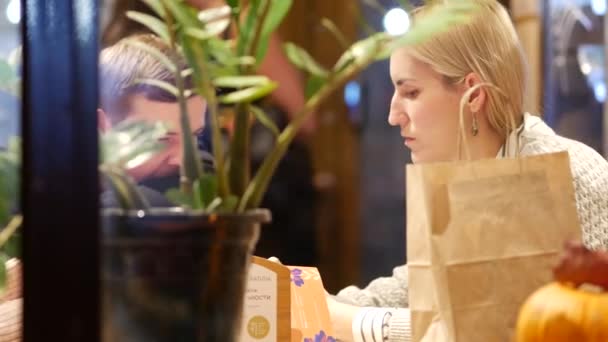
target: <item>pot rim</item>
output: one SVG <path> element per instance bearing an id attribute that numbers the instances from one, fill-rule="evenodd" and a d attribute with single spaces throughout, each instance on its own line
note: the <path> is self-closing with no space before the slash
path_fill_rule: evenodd
<path id="1" fill-rule="evenodd" d="M 249 220 L 263 223 L 267 223 L 271 221 L 271 214 L 270 210 L 262 208 L 252 209 L 242 213 L 210 213 L 203 210 L 196 210 L 179 207 L 171 207 L 165 208 L 160 207 L 156 208 L 150 208 L 146 210 L 127 210 L 119 208 L 103 208 L 100 215 L 104 217 L 113 216 L 121 216 L 130 219 L 141 219 L 160 218 L 169 219 L 173 218 L 178 219 L 182 218 L 195 219 L 204 219 L 205 221 L 226 220 L 230 221 L 235 220 Z"/>

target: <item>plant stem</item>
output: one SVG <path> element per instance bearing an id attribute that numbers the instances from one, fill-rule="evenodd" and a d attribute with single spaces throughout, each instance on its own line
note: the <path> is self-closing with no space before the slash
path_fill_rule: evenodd
<path id="1" fill-rule="evenodd" d="M 229 177 L 230 187 L 233 194 L 240 198 L 244 194 L 250 179 L 250 165 L 249 160 L 250 150 L 249 146 L 250 136 L 250 112 L 248 103 L 238 103 L 235 108 L 235 128 L 230 148 L 230 160 Z"/>
<path id="2" fill-rule="evenodd" d="M 192 186 L 194 181 L 201 178 L 203 171 L 200 158 L 198 156 L 192 131 L 190 124 L 186 100 L 184 96 L 185 88 L 184 80 L 181 74 L 182 70 L 174 59 L 175 64 L 178 65 L 175 72 L 176 87 L 178 88 L 177 98 L 180 110 L 180 118 L 182 145 L 182 155 L 180 169 L 180 188 L 182 192 L 187 195 L 192 195 Z M 177 53 L 175 24 L 168 8 L 165 8 L 167 25 L 169 32 L 171 50 Z"/>
<path id="3" fill-rule="evenodd" d="M 101 165 L 99 168 L 103 176 L 108 180 L 109 184 L 113 189 L 115 191 L 121 206 L 125 210 L 147 210 L 150 206 L 147 200 L 142 196 L 140 192 L 136 190 L 137 186 L 120 168 L 116 168 L 109 166 Z"/>
<path id="4" fill-rule="evenodd" d="M 230 146 L 230 156 L 229 181 L 230 187 L 233 194 L 240 198 L 244 194 L 250 179 L 250 164 L 249 160 L 250 150 L 250 114 L 249 103 L 240 103 L 235 106 L 235 114 L 234 118 L 235 124 L 235 128 L 232 140 Z M 265 21 L 270 9 L 271 0 L 262 0 L 261 10 L 255 7 L 252 9 L 260 13 L 255 23 L 255 27 L 253 36 L 246 49 L 244 55 L 255 56 L 257 48 L 262 34 Z M 246 66 L 242 68 L 242 73 L 246 75 L 250 75 L 254 73 L 254 66 Z"/>
<path id="5" fill-rule="evenodd" d="M 15 215 L 7 225 L 0 233 L 0 247 L 4 246 L 4 245 L 16 231 L 17 229 L 21 227 L 22 221 L 22 216 L 20 215 Z"/>
<path id="6" fill-rule="evenodd" d="M 192 54 L 191 63 L 196 66 L 200 80 L 195 78 L 199 94 L 205 98 L 210 115 L 212 131 L 212 148 L 215 161 L 215 166 L 218 183 L 218 192 L 220 197 L 225 198 L 229 196 L 231 192 L 225 170 L 225 161 L 223 144 L 221 136 L 222 133 L 220 128 L 217 97 L 212 84 L 205 61 L 205 53 L 201 46 L 191 41 L 183 46 L 190 46 Z"/>
<path id="7" fill-rule="evenodd" d="M 263 2 L 261 14 L 258 19 L 256 25 L 256 29 L 252 41 L 247 50 L 247 54 L 245 55 L 256 56 L 257 52 L 258 45 L 262 35 L 265 21 L 270 9 L 270 5 L 272 0 L 262 0 Z"/>
<path id="8" fill-rule="evenodd" d="M 329 82 L 307 101 L 304 107 L 289 124 L 278 137 L 277 142 L 272 150 L 266 157 L 250 183 L 238 206 L 237 211 L 242 212 L 248 209 L 257 208 L 260 204 L 275 170 L 279 162 L 286 152 L 289 145 L 295 137 L 298 130 L 312 112 L 339 88 L 373 62 L 375 54 L 373 52 L 368 58 L 363 60 L 358 63 L 354 63 L 342 72 L 336 75 L 332 75 Z M 381 46 L 377 46 L 378 52 Z"/>

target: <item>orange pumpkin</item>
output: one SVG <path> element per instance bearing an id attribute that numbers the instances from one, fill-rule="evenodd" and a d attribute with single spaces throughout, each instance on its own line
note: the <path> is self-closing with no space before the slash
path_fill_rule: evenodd
<path id="1" fill-rule="evenodd" d="M 539 289 L 528 298 L 521 308 L 518 318 L 516 330 L 516 342 L 608 342 L 608 292 L 591 292 L 583 289 L 579 289 L 560 283 L 551 283 Z"/>

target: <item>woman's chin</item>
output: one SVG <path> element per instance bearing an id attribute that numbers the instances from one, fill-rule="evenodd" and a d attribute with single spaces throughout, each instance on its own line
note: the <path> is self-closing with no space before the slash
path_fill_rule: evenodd
<path id="1" fill-rule="evenodd" d="M 411 154 L 411 160 L 413 164 L 433 163 L 446 161 L 446 159 L 442 158 L 437 158 L 437 156 L 435 155 L 430 155 L 419 152 L 416 152 L 412 151 Z"/>
<path id="2" fill-rule="evenodd" d="M 419 153 L 413 152 L 412 150 L 411 155 L 411 159 L 412 163 L 417 164 L 421 163 L 425 163 L 426 161 L 423 156 Z"/>

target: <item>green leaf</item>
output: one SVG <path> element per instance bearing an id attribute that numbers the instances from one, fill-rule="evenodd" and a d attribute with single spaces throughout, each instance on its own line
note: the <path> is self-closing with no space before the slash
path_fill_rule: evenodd
<path id="1" fill-rule="evenodd" d="M 195 27 L 202 28 L 202 23 L 198 19 L 195 12 L 191 11 L 189 6 L 185 4 L 181 1 L 171 0 L 162 0 L 164 4 L 169 10 L 178 23 L 184 28 Z"/>
<path id="2" fill-rule="evenodd" d="M 230 19 L 221 19 L 223 20 L 219 20 L 206 24 L 205 26 L 205 30 L 210 34 L 214 36 L 218 36 L 224 32 L 229 27 L 230 23 Z"/>
<path id="3" fill-rule="evenodd" d="M 7 151 L 0 151 L 0 228 L 8 224 L 8 222 L 11 217 L 13 209 L 18 200 L 19 174 L 19 165 L 20 163 L 19 156 L 13 156 L 10 149 Z"/>
<path id="4" fill-rule="evenodd" d="M 203 29 L 199 28 L 191 27 L 189 27 L 185 29 L 185 33 L 190 36 L 197 39 L 202 40 L 206 40 L 210 38 L 215 36 L 215 35 Z"/>
<path id="5" fill-rule="evenodd" d="M 18 136 L 13 136 L 9 138 L 7 151 L 7 155 L 9 159 L 15 163 L 19 163 L 21 159 L 22 154 L 21 143 L 21 138 Z"/>
<path id="6" fill-rule="evenodd" d="M 220 210 L 224 212 L 234 212 L 238 204 L 238 199 L 235 195 L 230 195 L 223 200 L 220 206 Z"/>
<path id="7" fill-rule="evenodd" d="M 0 294 L 3 294 L 6 289 L 7 281 L 8 274 L 6 266 L 6 262 L 8 261 L 8 257 L 3 253 L 0 253 Z"/>
<path id="8" fill-rule="evenodd" d="M 251 66 L 256 64 L 256 60 L 254 57 L 248 56 L 244 56 L 240 57 L 235 57 L 224 60 L 222 63 L 227 66 Z"/>
<path id="9" fill-rule="evenodd" d="M 240 33 L 237 38 L 237 53 L 240 57 L 245 54 L 245 49 L 250 45 L 252 40 L 255 33 L 256 25 L 257 20 L 259 16 L 258 12 L 260 5 L 262 1 L 270 1 L 268 0 L 251 0 L 248 13 L 243 26 L 242 24 Z"/>
<path id="10" fill-rule="evenodd" d="M 193 74 L 193 70 L 192 68 L 188 68 L 183 70 L 182 69 L 181 76 L 181 77 L 186 78 L 192 75 Z"/>
<path id="11" fill-rule="evenodd" d="M 239 7 L 239 0 L 226 0 L 226 2 L 230 7 L 234 9 L 235 8 Z"/>
<path id="12" fill-rule="evenodd" d="M 290 61 L 299 68 L 304 70 L 313 75 L 321 77 L 327 77 L 328 71 L 319 64 L 312 58 L 307 51 L 300 47 L 292 43 L 286 43 L 284 47 L 287 56 Z"/>
<path id="13" fill-rule="evenodd" d="M 222 198 L 221 197 L 218 197 L 214 198 L 206 209 L 206 211 L 211 212 L 213 212 L 219 208 L 222 202 Z"/>
<path id="14" fill-rule="evenodd" d="M 114 165 L 121 168 L 130 167 L 135 167 L 146 161 L 165 147 L 158 140 L 167 134 L 167 129 L 165 124 L 161 122 L 153 123 L 131 120 L 125 120 L 116 125 L 109 131 L 101 135 L 100 140 L 100 165 Z"/>
<path id="15" fill-rule="evenodd" d="M 159 143 L 150 148 L 144 147 L 137 149 L 133 149 L 132 155 L 133 153 L 134 157 L 129 158 L 123 163 L 123 167 L 128 170 L 133 169 L 144 164 L 158 154 L 158 152 L 164 148 L 165 146 Z"/>
<path id="16" fill-rule="evenodd" d="M 18 234 L 17 231 L 21 226 L 24 218 L 20 215 L 16 215 L 12 217 L 10 222 L 0 231 L 0 247 L 4 250 L 8 242 Z"/>
<path id="17" fill-rule="evenodd" d="M 359 62 L 371 59 L 377 59 L 377 56 L 382 54 L 385 50 L 385 46 L 391 41 L 392 37 L 385 33 L 381 32 L 361 40 L 355 43 L 346 51 L 342 55 L 336 63 L 333 70 L 337 72 L 340 72 L 353 63 L 359 63 Z"/>
<path id="18" fill-rule="evenodd" d="M 14 82 L 17 77 L 13 68 L 7 61 L 0 59 L 0 84 L 4 85 L 9 83 Z"/>
<path id="19" fill-rule="evenodd" d="M 188 36 L 201 40 L 206 40 L 215 37 L 219 34 L 225 30 L 220 27 L 221 26 L 213 26 L 212 29 L 205 29 L 193 27 L 188 27 L 185 31 Z"/>
<path id="20" fill-rule="evenodd" d="M 293 0 L 267 0 L 270 1 L 268 13 L 264 21 L 256 53 L 256 58 L 258 62 L 261 62 L 264 58 L 268 49 L 269 41 L 271 33 L 277 29 L 288 13 L 293 3 Z"/>
<path id="21" fill-rule="evenodd" d="M 324 84 L 326 84 L 327 80 L 326 78 L 320 77 L 313 75 L 311 75 L 307 81 L 305 88 L 305 99 L 309 99 L 319 91 Z"/>
<path id="22" fill-rule="evenodd" d="M 226 19 L 230 20 L 231 8 L 228 6 L 222 6 L 218 7 L 214 7 L 198 12 L 198 19 L 204 23 L 205 23 L 205 27 L 209 27 L 207 25 L 216 21 L 224 20 Z"/>
<path id="23" fill-rule="evenodd" d="M 277 82 L 270 82 L 264 85 L 248 88 L 230 93 L 220 97 L 219 100 L 222 103 L 227 104 L 231 104 L 248 102 L 252 102 L 268 95 L 277 87 Z"/>
<path id="24" fill-rule="evenodd" d="M 194 206 L 193 199 L 192 197 L 185 194 L 178 189 L 173 188 L 165 192 L 165 195 L 168 200 L 177 205 L 182 206 L 188 207 L 192 208 Z"/>
<path id="25" fill-rule="evenodd" d="M 256 54 L 256 59 L 258 66 L 265 57 L 269 46 L 270 39 L 270 35 L 266 35 L 261 37 L 259 42 L 258 43 Z"/>
<path id="26" fill-rule="evenodd" d="M 265 85 L 272 82 L 268 77 L 262 76 L 229 76 L 225 77 L 218 77 L 213 80 L 213 84 L 217 87 L 236 88 L 241 88 L 248 87 Z"/>
<path id="27" fill-rule="evenodd" d="M 156 48 L 148 44 L 141 42 L 133 40 L 127 40 L 126 43 L 145 52 L 150 54 L 166 67 L 169 72 L 175 73 L 178 67 L 173 61 L 172 62 L 168 56 Z"/>
<path id="28" fill-rule="evenodd" d="M 233 195 L 229 195 L 224 199 L 217 197 L 211 201 L 210 205 L 206 208 L 208 212 L 234 212 L 237 206 L 238 202 L 238 197 Z"/>
<path id="29" fill-rule="evenodd" d="M 6 194 L 7 190 L 3 190 L 1 194 L 2 198 L 0 198 L 0 225 L 4 226 L 8 221 L 10 216 L 10 205 L 11 200 L 10 195 Z M 4 188 L 7 187 L 6 180 L 2 179 L 0 179 L 0 187 Z"/>
<path id="30" fill-rule="evenodd" d="M 263 26 L 262 33 L 264 36 L 268 35 L 277 29 L 285 17 L 288 13 L 293 3 L 293 0 L 270 0 L 270 8 Z"/>
<path id="31" fill-rule="evenodd" d="M 202 209 L 207 207 L 217 195 L 218 189 L 216 176 L 211 174 L 204 174 L 203 176 L 194 182 L 194 199 L 197 209 Z"/>
<path id="32" fill-rule="evenodd" d="M 17 233 L 15 233 L 3 247 L 3 249 L 6 254 L 9 258 L 17 257 L 17 258 L 21 256 L 20 250 L 21 240 L 21 234 Z"/>
<path id="33" fill-rule="evenodd" d="M 104 180 L 110 189 L 115 192 L 120 206 L 122 209 L 129 210 L 147 210 L 150 206 L 146 198 L 142 194 L 135 183 L 127 173 L 123 169 L 109 165 L 100 165 L 99 168 L 100 174 L 104 176 Z"/>
<path id="34" fill-rule="evenodd" d="M 132 20 L 141 24 L 148 28 L 153 32 L 157 34 L 163 41 L 167 42 L 171 41 L 167 27 L 165 23 L 159 19 L 153 16 L 146 14 L 134 11 L 127 11 L 126 16 Z"/>
<path id="35" fill-rule="evenodd" d="M 204 54 L 203 42 L 200 41 L 188 35 L 184 35 L 182 41 L 182 47 L 183 53 L 190 67 L 193 71 L 193 79 L 197 85 L 197 86 L 201 84 L 204 78 L 203 75 L 210 76 L 206 70 L 209 64 L 209 60 L 208 55 Z"/>
<path id="36" fill-rule="evenodd" d="M 167 82 L 155 79 L 137 79 L 136 78 L 135 83 L 140 84 L 144 84 L 160 88 L 161 89 L 166 91 L 173 96 L 177 98 L 179 95 L 179 89 L 175 86 Z"/>
<path id="37" fill-rule="evenodd" d="M 219 62 L 224 62 L 224 60 L 238 58 L 232 49 L 230 41 L 222 39 L 211 39 L 206 42 L 209 44 L 210 54 Z"/>
<path id="38" fill-rule="evenodd" d="M 262 109 L 256 106 L 252 105 L 250 105 L 250 109 L 256 118 L 262 125 L 268 129 L 276 136 L 277 138 L 280 133 L 278 128 L 272 119 L 270 119 Z"/>
<path id="39" fill-rule="evenodd" d="M 208 67 L 207 71 L 209 75 L 210 75 L 212 79 L 220 77 L 226 77 L 233 76 L 239 73 L 235 66 L 228 66 L 213 64 L 209 64 Z"/>
<path id="40" fill-rule="evenodd" d="M 160 0 L 140 0 L 143 2 L 155 12 L 160 18 L 164 18 L 166 14 L 166 12 Z"/>

